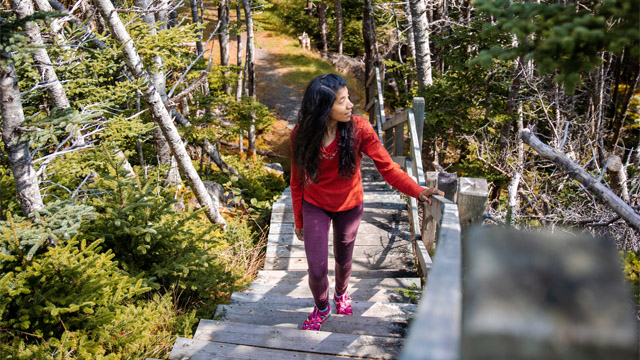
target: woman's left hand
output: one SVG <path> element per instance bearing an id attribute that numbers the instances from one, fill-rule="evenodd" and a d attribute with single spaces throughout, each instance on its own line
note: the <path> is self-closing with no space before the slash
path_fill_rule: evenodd
<path id="1" fill-rule="evenodd" d="M 431 201 L 430 197 L 435 194 L 436 195 L 445 196 L 444 192 L 434 188 L 428 188 L 424 190 L 419 194 L 419 200 L 424 201 L 425 201 L 430 205 L 431 205 Z"/>

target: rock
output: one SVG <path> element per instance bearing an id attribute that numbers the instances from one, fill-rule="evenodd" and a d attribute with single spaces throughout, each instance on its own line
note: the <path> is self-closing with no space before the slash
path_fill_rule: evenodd
<path id="1" fill-rule="evenodd" d="M 268 172 L 276 174 L 282 176 L 284 176 L 284 170 L 281 164 L 279 163 L 274 163 L 270 164 L 267 164 L 263 166 L 263 169 L 267 171 Z"/>

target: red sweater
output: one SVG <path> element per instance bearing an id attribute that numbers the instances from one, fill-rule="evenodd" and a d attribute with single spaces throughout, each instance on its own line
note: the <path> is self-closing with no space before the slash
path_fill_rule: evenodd
<path id="1" fill-rule="evenodd" d="M 392 160 L 369 122 L 365 119 L 356 115 L 352 115 L 356 136 L 356 173 L 349 178 L 342 177 L 338 174 L 339 154 L 337 150 L 338 137 L 327 147 L 321 148 L 321 157 L 318 168 L 317 184 L 306 177 L 302 179 L 294 163 L 291 167 L 291 191 L 296 228 L 303 228 L 302 202 L 303 199 L 312 204 L 328 211 L 335 212 L 349 210 L 363 203 L 363 191 L 360 164 L 364 153 L 374 161 L 376 167 L 387 183 L 407 195 L 417 198 L 423 189 Z M 291 132 L 292 144 L 297 128 Z"/>

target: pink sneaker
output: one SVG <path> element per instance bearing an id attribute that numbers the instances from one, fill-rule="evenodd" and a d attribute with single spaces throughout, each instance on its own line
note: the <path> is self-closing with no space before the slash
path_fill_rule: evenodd
<path id="1" fill-rule="evenodd" d="M 344 315 L 353 315 L 353 313 L 351 305 L 351 297 L 349 297 L 347 292 L 344 292 L 346 293 L 339 297 L 338 296 L 334 294 L 334 302 L 336 307 L 337 313 L 337 314 Z"/>
<path id="2" fill-rule="evenodd" d="M 314 306 L 314 310 L 307 318 L 304 322 L 301 329 L 303 330 L 307 330 L 320 331 L 322 326 L 323 322 L 329 318 L 331 314 L 330 306 L 327 307 L 326 311 L 322 312 L 319 310 L 317 306 Z"/>

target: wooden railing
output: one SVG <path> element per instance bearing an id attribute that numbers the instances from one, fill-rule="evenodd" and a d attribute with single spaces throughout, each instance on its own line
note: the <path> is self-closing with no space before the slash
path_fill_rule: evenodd
<path id="1" fill-rule="evenodd" d="M 460 353 L 462 310 L 462 233 L 468 226 L 482 218 L 488 194 L 486 179 L 464 178 L 457 179 L 455 174 L 430 172 L 426 174 L 423 169 L 422 151 L 425 102 L 423 98 L 415 97 L 411 109 L 403 110 L 392 116 L 384 117 L 382 90 L 378 69 L 376 67 L 366 83 L 370 90 L 370 101 L 367 108 L 374 117 L 379 136 L 395 162 L 399 164 L 423 187 L 437 187 L 445 192 L 445 196 L 433 196 L 430 205 L 425 202 L 420 203 L 414 198 L 409 198 L 409 214 L 411 227 L 413 248 L 419 272 L 426 280 L 426 290 L 421 300 L 402 353 L 402 359 L 459 359 Z M 405 128 L 407 129 L 410 142 L 409 157 L 404 156 Z M 422 206 L 422 223 L 418 216 Z M 436 255 L 433 261 L 431 255 L 435 250 Z"/>
<path id="2" fill-rule="evenodd" d="M 422 126 L 424 122 L 424 99 L 414 97 L 413 108 L 385 118 L 382 108 L 373 110 L 380 138 L 394 159 L 422 186 L 435 187 L 444 192 L 445 196 L 433 196 L 430 204 L 409 199 L 413 247 L 418 269 L 426 277 L 426 286 L 400 356 L 402 360 L 426 359 L 441 360 L 475 360 L 501 358 L 561 358 L 571 360 L 594 358 L 638 359 L 640 354 L 638 339 L 639 330 L 630 299 L 619 271 L 617 251 L 611 242 L 584 236 L 568 236 L 560 240 L 537 233 L 491 229 L 469 230 L 472 224 L 482 221 L 488 196 L 488 188 L 486 179 L 458 177 L 451 173 L 424 172 L 422 166 Z M 410 140 L 410 157 L 404 157 L 405 126 Z M 381 92 L 376 92 L 372 106 L 383 106 Z M 417 216 L 422 209 L 422 222 Z M 575 294 L 592 294 L 585 297 Z M 370 82 L 381 84 L 377 79 Z"/>

